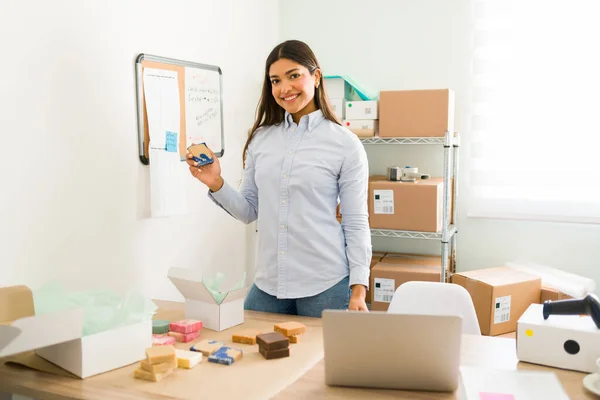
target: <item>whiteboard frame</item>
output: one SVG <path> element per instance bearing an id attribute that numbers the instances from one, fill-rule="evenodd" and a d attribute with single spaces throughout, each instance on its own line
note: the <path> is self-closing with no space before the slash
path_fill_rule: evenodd
<path id="1" fill-rule="evenodd" d="M 219 75 L 221 131 L 221 151 L 214 154 L 218 157 L 222 157 L 225 151 L 224 132 L 223 99 L 223 77 L 221 68 L 217 66 L 212 65 L 185 61 L 142 53 L 136 57 L 135 67 L 136 75 L 136 91 L 137 113 L 139 156 L 140 161 L 145 165 L 149 165 L 150 159 L 144 155 L 144 132 L 145 128 L 144 119 L 143 84 L 142 61 L 149 61 L 186 67 L 190 67 L 217 72 Z"/>

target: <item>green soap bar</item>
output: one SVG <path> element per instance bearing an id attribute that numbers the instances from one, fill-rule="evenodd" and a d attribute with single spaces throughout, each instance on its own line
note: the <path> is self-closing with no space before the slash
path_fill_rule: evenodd
<path id="1" fill-rule="evenodd" d="M 153 325 L 153 329 L 152 327 L 153 334 L 161 334 L 168 333 L 170 328 L 170 322 L 165 320 L 154 320 L 152 321 Z"/>

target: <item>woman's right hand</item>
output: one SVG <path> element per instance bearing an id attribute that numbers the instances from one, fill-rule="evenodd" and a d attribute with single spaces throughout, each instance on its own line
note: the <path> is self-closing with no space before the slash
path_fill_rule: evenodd
<path id="1" fill-rule="evenodd" d="M 199 167 L 197 166 L 197 162 L 193 160 L 193 155 L 187 152 L 186 159 L 189 166 L 190 174 L 204 184 L 213 192 L 220 190 L 224 182 L 221 176 L 221 167 L 218 159 L 209 148 L 211 158 L 213 158 L 214 162 L 210 164 Z"/>

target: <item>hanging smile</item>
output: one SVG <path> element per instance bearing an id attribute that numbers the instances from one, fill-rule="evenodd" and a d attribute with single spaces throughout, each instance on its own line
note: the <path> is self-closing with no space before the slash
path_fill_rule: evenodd
<path id="1" fill-rule="evenodd" d="M 293 102 L 299 95 L 300 94 L 296 94 L 288 97 L 284 97 L 283 100 L 286 102 Z"/>

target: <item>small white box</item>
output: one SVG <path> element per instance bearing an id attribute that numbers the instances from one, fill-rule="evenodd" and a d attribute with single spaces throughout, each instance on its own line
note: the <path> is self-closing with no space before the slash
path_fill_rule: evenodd
<path id="1" fill-rule="evenodd" d="M 346 101 L 345 106 L 344 115 L 346 120 L 374 120 L 378 119 L 378 101 L 374 100 L 370 100 L 368 101 Z"/>
<path id="2" fill-rule="evenodd" d="M 340 120 L 344 120 L 344 100 L 341 98 L 331 98 L 330 97 L 329 102 L 334 113 Z"/>
<path id="3" fill-rule="evenodd" d="M 568 315 L 550 315 L 546 321 L 543 317 L 543 304 L 531 304 L 519 319 L 517 323 L 516 339 L 517 345 L 517 357 L 521 361 L 544 365 L 564 369 L 592 373 L 597 371 L 596 361 L 600 356 L 600 329 L 598 329 L 590 316 Z"/>
<path id="4" fill-rule="evenodd" d="M 173 267 L 169 270 L 168 277 L 179 291 L 185 297 L 185 314 L 187 319 L 198 319 L 202 321 L 204 328 L 216 331 L 221 331 L 240 324 L 244 323 L 244 301 L 247 291 L 247 287 L 229 291 L 219 305 L 216 301 L 202 281 L 202 275 L 194 271 L 187 269 Z"/>
<path id="5" fill-rule="evenodd" d="M 83 337 L 83 324 L 84 314 L 82 308 L 74 308 L 69 310 L 23 318 L 17 320 L 9 326 L 0 326 L 0 357 L 8 356 L 27 351 L 35 350 L 38 355 L 82 379 L 122 367 L 142 360 L 146 357 L 145 350 L 152 345 L 152 322 L 149 320 L 112 329 Z M 14 336 L 15 329 L 19 331 L 18 335 Z M 8 336 L 13 336 L 12 340 L 6 340 Z"/>
<path id="6" fill-rule="evenodd" d="M 137 362 L 146 358 L 146 349 L 152 346 L 152 321 L 148 320 L 119 327 L 87 336 L 78 339 L 35 350 L 38 355 L 81 378 L 85 378 L 120 368 Z"/>

